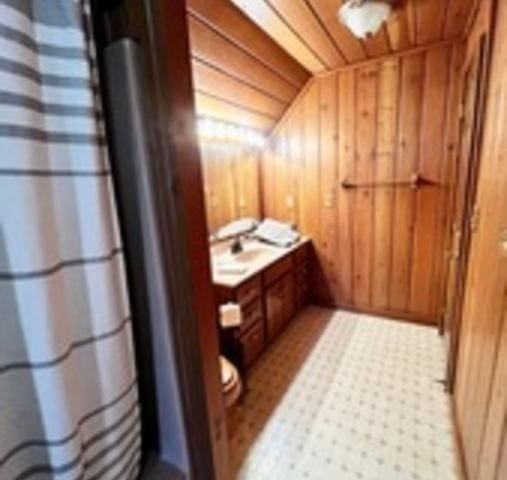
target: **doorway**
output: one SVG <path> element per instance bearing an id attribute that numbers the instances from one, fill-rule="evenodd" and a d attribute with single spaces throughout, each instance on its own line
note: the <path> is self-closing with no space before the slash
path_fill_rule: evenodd
<path id="1" fill-rule="evenodd" d="M 459 149 L 456 164 L 454 194 L 449 248 L 446 253 L 447 257 L 447 281 L 445 295 L 443 326 L 448 358 L 446 385 L 449 392 L 453 392 L 459 343 L 460 323 L 471 236 L 476 226 L 478 212 L 475 203 L 479 166 L 480 146 L 481 142 L 485 92 L 487 79 L 488 37 L 483 35 L 476 50 L 465 68 L 463 84 L 462 100 L 460 110 L 460 128 Z"/>

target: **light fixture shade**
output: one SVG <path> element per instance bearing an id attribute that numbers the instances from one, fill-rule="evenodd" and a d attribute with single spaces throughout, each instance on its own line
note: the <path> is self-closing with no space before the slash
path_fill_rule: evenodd
<path id="1" fill-rule="evenodd" d="M 382 25 L 389 17 L 392 8 L 390 3 L 380 0 L 349 0 L 338 10 L 338 16 L 341 22 L 350 29 L 353 34 L 357 37 L 363 39 L 378 32 Z"/>

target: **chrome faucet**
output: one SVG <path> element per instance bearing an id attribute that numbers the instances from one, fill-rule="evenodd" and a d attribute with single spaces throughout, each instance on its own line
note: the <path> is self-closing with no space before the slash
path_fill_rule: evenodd
<path id="1" fill-rule="evenodd" d="M 243 250 L 243 246 L 242 242 L 241 235 L 235 235 L 232 243 L 230 248 L 231 254 L 238 254 L 242 252 Z"/>

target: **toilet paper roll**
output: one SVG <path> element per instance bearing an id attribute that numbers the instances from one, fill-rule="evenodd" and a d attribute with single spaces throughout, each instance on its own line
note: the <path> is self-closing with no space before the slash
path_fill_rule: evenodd
<path id="1" fill-rule="evenodd" d="M 227 328 L 236 327 L 240 326 L 242 322 L 242 315 L 240 305 L 232 303 L 228 303 L 220 306 L 220 323 L 223 328 Z"/>

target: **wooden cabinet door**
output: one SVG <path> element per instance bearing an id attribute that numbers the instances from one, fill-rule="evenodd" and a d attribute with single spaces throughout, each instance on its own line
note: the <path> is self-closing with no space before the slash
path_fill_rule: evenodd
<path id="1" fill-rule="evenodd" d="M 285 326 L 291 319 L 294 315 L 296 310 L 295 287 L 295 281 L 294 274 L 290 273 L 284 278 L 283 301 L 284 308 L 283 309 L 283 322 Z"/>
<path id="2" fill-rule="evenodd" d="M 266 296 L 267 330 L 268 338 L 271 339 L 278 334 L 293 316 L 295 312 L 295 291 L 293 274 L 290 273 L 285 275 L 268 288 Z"/>
<path id="3" fill-rule="evenodd" d="M 284 309 L 283 286 L 283 280 L 279 280 L 266 290 L 266 313 L 267 333 L 268 339 L 272 339 L 279 333 L 283 326 Z"/>

